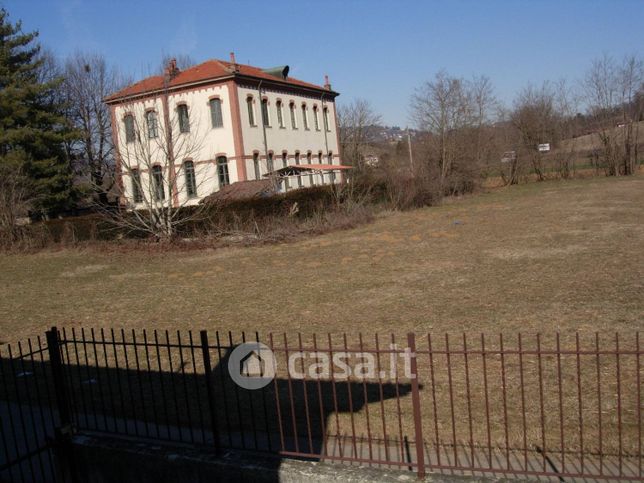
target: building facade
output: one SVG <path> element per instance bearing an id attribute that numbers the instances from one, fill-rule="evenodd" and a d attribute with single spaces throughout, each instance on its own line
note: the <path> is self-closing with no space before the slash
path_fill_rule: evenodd
<path id="1" fill-rule="evenodd" d="M 182 71 L 171 60 L 164 75 L 150 77 L 127 87 L 105 99 L 110 111 L 122 203 L 134 208 L 144 208 L 147 203 L 161 203 L 179 206 L 194 204 L 228 184 L 269 178 L 275 181 L 277 192 L 314 185 L 340 182 L 342 176 L 335 99 L 339 93 L 332 90 L 327 78 L 323 87 L 288 77 L 288 66 L 272 69 L 264 69 L 236 63 L 233 53 L 230 61 L 211 60 Z"/>

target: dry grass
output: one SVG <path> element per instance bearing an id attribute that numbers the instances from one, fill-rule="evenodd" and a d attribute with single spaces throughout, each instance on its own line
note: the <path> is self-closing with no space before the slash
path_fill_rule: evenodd
<path id="1" fill-rule="evenodd" d="M 505 334 L 507 346 L 514 347 L 518 330 L 525 335 L 525 347 L 534 348 L 536 332 L 548 334 L 543 344 L 554 349 L 553 333 L 560 330 L 564 347 L 571 347 L 573 332 L 581 330 L 584 347 L 592 347 L 594 331 L 602 331 L 603 347 L 612 348 L 614 331 L 623 333 L 623 346 L 633 348 L 633 333 L 644 326 L 644 177 L 601 178 L 528 184 L 446 202 L 443 206 L 381 215 L 374 224 L 282 245 L 159 253 L 63 250 L 0 257 L 0 296 L 2 340 L 18 340 L 42 332 L 50 325 L 137 328 L 234 330 L 317 333 L 350 331 L 353 345 L 356 333 L 424 332 L 451 333 L 453 347 L 461 347 L 463 331 L 469 334 L 471 347 L 477 348 L 479 333 Z M 519 388 L 521 372 L 517 355 L 507 358 L 507 381 L 502 381 L 499 356 L 489 359 L 492 444 L 504 445 L 501 392 L 503 383 L 511 390 L 508 396 L 509 444 L 521 446 L 524 433 Z M 600 362 L 603 381 L 604 450 L 617 451 L 616 418 L 615 358 L 602 355 Z M 576 357 L 566 356 L 563 361 L 563 420 L 569 447 L 576 447 L 577 412 Z M 548 447 L 558 445 L 560 417 L 555 357 L 544 357 L 545 403 Z M 532 445 L 541 441 L 536 358 L 525 358 L 527 438 Z M 581 360 L 584 401 L 583 415 L 588 447 L 596 451 L 595 359 Z M 635 373 L 632 356 L 621 368 L 626 385 L 623 396 L 624 451 L 635 451 Z M 468 440 L 465 374 L 462 355 L 453 359 L 457 440 Z M 451 441 L 451 431 L 445 355 L 436 358 L 440 441 Z M 480 357 L 470 360 L 474 420 L 485 421 Z M 433 438 L 427 354 L 420 361 L 421 379 L 426 386 L 421 400 L 427 438 Z M 409 400 L 405 398 L 402 415 L 405 434 L 412 434 Z M 478 424 L 472 429 L 475 442 L 486 444 L 485 426 Z M 393 399 L 383 409 L 395 415 Z M 378 418 L 378 407 L 372 408 L 371 418 Z M 426 349 L 426 339 L 420 340 L 419 349 Z M 498 347 L 498 335 L 488 343 Z M 346 428 L 349 415 L 340 416 Z"/>
<path id="2" fill-rule="evenodd" d="M 88 250 L 47 251 L 31 255 L 0 255 L 0 302 L 3 340 L 15 340 L 38 333 L 51 324 L 167 328 L 206 328 L 316 332 L 349 330 L 378 331 L 513 331 L 634 330 L 642 327 L 644 264 L 644 179 L 640 178 L 594 179 L 523 185 L 457 200 L 438 207 L 382 215 L 374 224 L 281 245 L 153 254 L 141 252 L 105 253 Z"/>

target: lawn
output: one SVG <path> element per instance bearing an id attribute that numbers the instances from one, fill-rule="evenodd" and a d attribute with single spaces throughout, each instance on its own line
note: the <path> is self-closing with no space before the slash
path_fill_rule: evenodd
<path id="1" fill-rule="evenodd" d="M 168 328 L 175 329 L 197 328 L 272 331 L 334 332 L 349 331 L 486 332 L 604 330 L 631 331 L 642 328 L 644 301 L 644 177 L 627 178 L 596 178 L 572 181 L 534 183 L 448 201 L 444 205 L 402 213 L 385 213 L 372 225 L 279 245 L 167 253 L 128 252 L 108 253 L 91 249 L 44 251 L 33 255 L 0 255 L 0 340 L 13 341 L 42 332 L 48 325 Z"/>
<path id="2" fill-rule="evenodd" d="M 504 333 L 506 348 L 516 347 L 518 331 L 523 332 L 523 349 L 535 350 L 535 333 L 543 333 L 543 348 L 554 350 L 556 331 L 562 332 L 562 348 L 575 348 L 574 332 L 581 331 L 582 348 L 594 348 L 594 331 L 600 331 L 602 351 L 615 348 L 614 332 L 620 331 L 620 348 L 634 350 L 636 332 L 644 326 L 644 178 L 593 178 L 528 184 L 446 201 L 442 206 L 380 215 L 374 224 L 279 245 L 159 253 L 69 249 L 0 257 L 0 340 L 15 341 L 43 333 L 48 326 L 228 330 L 257 332 L 290 333 L 290 344 L 297 344 L 296 330 L 310 343 L 310 334 L 347 333 L 354 348 L 359 331 L 365 334 L 366 347 L 373 349 L 373 333 L 380 333 L 385 346 L 392 331 L 403 345 L 406 331 L 417 332 L 424 437 L 444 442 L 473 440 L 476 444 L 504 446 L 557 448 L 565 433 L 568 449 L 584 446 L 577 434 L 582 414 L 587 451 L 598 452 L 598 441 L 606 454 L 637 454 L 639 426 L 637 366 L 634 353 L 622 357 L 617 368 L 614 355 L 564 355 L 561 362 L 552 355 L 498 358 L 499 333 Z M 466 331 L 469 349 L 481 348 L 480 332 L 487 333 L 487 356 L 472 355 L 468 365 L 462 355 L 452 355 L 450 375 L 445 354 L 435 354 L 435 385 L 428 363 L 426 332 L 434 333 L 434 350 L 444 348 L 444 333 L 451 333 L 451 348 L 459 351 Z M 405 396 L 402 408 L 392 399 L 371 407 L 373 422 L 386 413 L 390 434 L 396 434 L 395 413 L 399 413 L 401 434 L 413 435 L 410 398 Z M 365 410 L 356 413 L 358 433 L 364 434 Z M 354 423 L 343 413 L 335 423 L 345 429 Z M 603 437 L 597 425 L 599 411 L 603 416 Z M 622 388 L 616 387 L 616 371 L 621 371 Z M 488 391 L 492 415 L 485 414 Z M 601 372 L 602 394 L 595 393 Z M 484 422 L 488 418 L 492 431 L 487 435 Z M 453 396 L 456 415 L 449 414 Z M 542 379 L 545 402 L 540 404 Z M 470 415 L 476 426 L 467 426 Z M 343 338 L 335 337 L 336 349 Z M 431 409 L 435 397 L 438 410 Z M 538 378 L 543 362 L 543 379 Z M 543 422 L 548 432 L 539 431 Z"/>

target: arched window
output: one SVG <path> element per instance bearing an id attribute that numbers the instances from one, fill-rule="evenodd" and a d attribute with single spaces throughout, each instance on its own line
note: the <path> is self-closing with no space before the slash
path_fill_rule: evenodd
<path id="1" fill-rule="evenodd" d="M 217 171 L 220 188 L 227 185 L 230 184 L 229 174 L 227 162 L 227 158 L 225 156 L 221 156 L 217 158 Z"/>
<path id="2" fill-rule="evenodd" d="M 141 203 L 143 200 L 143 196 L 141 184 L 141 180 L 140 173 L 138 169 L 131 169 L 132 192 L 132 196 L 135 203 Z"/>
<path id="3" fill-rule="evenodd" d="M 223 127 L 223 119 L 221 105 L 221 100 L 217 98 L 214 98 L 209 101 L 212 127 L 215 128 Z"/>
<path id="4" fill-rule="evenodd" d="M 188 106 L 185 104 L 178 104 L 177 109 L 179 120 L 179 129 L 181 133 L 186 133 L 190 131 L 189 119 Z"/>
<path id="5" fill-rule="evenodd" d="M 309 129 L 307 113 L 307 108 L 306 104 L 303 104 L 302 107 L 302 117 L 304 129 L 307 130 Z"/>
<path id="6" fill-rule="evenodd" d="M 319 124 L 318 111 L 318 107 L 316 106 L 313 107 L 314 118 L 314 122 L 315 130 L 318 131 L 320 130 Z"/>
<path id="7" fill-rule="evenodd" d="M 262 121 L 264 126 L 266 126 L 270 127 L 270 121 L 268 109 L 268 100 L 266 99 L 262 99 L 261 105 L 262 117 Z"/>
<path id="8" fill-rule="evenodd" d="M 155 200 L 160 201 L 165 199 L 165 195 L 163 175 L 162 169 L 160 165 L 155 165 L 152 169 L 152 176 L 154 192 Z"/>
<path id="9" fill-rule="evenodd" d="M 334 152 L 330 151 L 328 153 L 328 164 L 333 164 L 333 153 Z"/>
<path id="10" fill-rule="evenodd" d="M 287 153 L 285 150 L 283 153 L 282 151 L 282 167 L 285 168 L 288 166 Z"/>
<path id="11" fill-rule="evenodd" d="M 323 155 L 322 151 L 319 151 L 317 156 L 318 160 L 318 164 L 322 164 L 323 160 L 322 162 Z"/>
<path id="12" fill-rule="evenodd" d="M 253 163 L 255 178 L 256 180 L 260 179 L 261 175 L 261 169 L 260 165 L 259 154 L 254 152 L 253 157 Z"/>
<path id="13" fill-rule="evenodd" d="M 296 151 L 295 154 L 295 163 L 296 165 L 300 165 L 300 155 L 299 151 Z M 300 173 L 298 170 L 297 175 L 298 187 L 302 187 L 302 178 Z"/>
<path id="14" fill-rule="evenodd" d="M 252 96 L 248 96 L 250 97 L 247 97 L 247 101 L 248 117 L 250 126 L 256 126 L 254 113 L 253 104 L 253 100 Z"/>
<path id="15" fill-rule="evenodd" d="M 276 111 L 278 123 L 279 128 L 284 128 L 283 116 L 282 107 L 282 102 L 278 100 L 276 103 Z"/>
<path id="16" fill-rule="evenodd" d="M 324 126 L 326 131 L 330 132 L 330 128 L 329 117 L 328 108 L 325 107 L 323 110 Z"/>
<path id="17" fill-rule="evenodd" d="M 312 186 L 313 186 L 314 183 L 313 178 L 313 172 L 311 171 L 309 171 L 309 185 Z M 310 151 L 308 152 L 307 153 L 307 164 L 309 164 L 310 166 L 312 159 L 312 155 Z"/>
<path id="18" fill-rule="evenodd" d="M 184 172 L 186 189 L 186 193 L 189 198 L 193 198 L 197 196 L 196 178 L 194 164 L 192 161 L 186 161 L 184 164 Z"/>
<path id="19" fill-rule="evenodd" d="M 273 153 L 271 152 L 268 153 L 267 166 L 267 172 L 272 172 L 274 168 L 273 157 Z"/>
<path id="20" fill-rule="evenodd" d="M 292 129 L 297 129 L 296 113 L 295 104 L 290 102 L 289 106 L 291 122 Z"/>
<path id="21" fill-rule="evenodd" d="M 135 141 L 135 134 L 134 119 L 133 115 L 129 114 L 123 118 L 125 133 L 126 143 L 130 143 Z"/>
<path id="22" fill-rule="evenodd" d="M 147 126 L 148 138 L 151 139 L 158 137 L 158 122 L 157 115 L 156 111 L 148 111 L 146 114 L 146 120 Z"/>

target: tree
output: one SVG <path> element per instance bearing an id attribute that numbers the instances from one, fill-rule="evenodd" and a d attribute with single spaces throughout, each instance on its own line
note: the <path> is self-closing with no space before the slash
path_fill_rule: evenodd
<path id="1" fill-rule="evenodd" d="M 69 57 L 65 62 L 62 74 L 64 79 L 61 87 L 66 104 L 67 117 L 80 135 L 69 146 L 71 156 L 74 160 L 77 174 L 83 179 L 88 180 L 95 197 L 100 204 L 107 204 L 107 195 L 112 188 L 115 180 L 112 136 L 109 108 L 102 100 L 122 85 L 115 69 L 109 68 L 104 58 L 100 55 L 79 52 Z"/>
<path id="2" fill-rule="evenodd" d="M 53 214 L 72 207 L 79 195 L 73 185 L 73 174 L 63 144 L 75 136 L 63 114 L 63 108 L 56 91 L 61 81 L 57 78 L 51 79 L 47 70 L 48 65 L 36 41 L 38 32 L 22 33 L 21 23 L 11 24 L 6 9 L 0 9 L 0 164 L 5 169 L 24 177 L 29 188 L 32 211 L 44 215 Z"/>
<path id="3" fill-rule="evenodd" d="M 511 116 L 512 124 L 519 134 L 520 140 L 516 155 L 519 159 L 524 156 L 528 159 L 539 181 L 546 180 L 543 162 L 543 153 L 539 151 L 538 145 L 548 143 L 554 146 L 557 142 L 559 133 L 557 127 L 562 120 L 556 105 L 556 95 L 553 87 L 550 83 L 546 82 L 539 88 L 529 85 L 521 91 L 514 103 L 514 110 Z"/>
<path id="4" fill-rule="evenodd" d="M 376 113 L 369 102 L 364 99 L 355 99 L 349 104 L 338 107 L 338 121 L 340 132 L 340 141 L 343 160 L 345 160 L 359 168 L 363 166 L 367 146 L 372 142 L 375 129 L 381 121 L 380 115 Z"/>
<path id="5" fill-rule="evenodd" d="M 464 79 L 450 76 L 446 71 L 440 71 L 432 81 L 428 81 L 419 88 L 412 97 L 411 108 L 411 116 L 419 130 L 427 133 L 424 141 L 426 166 L 429 176 L 437 180 L 439 197 L 448 189 L 448 179 L 456 172 L 457 162 L 466 160 L 465 151 L 468 147 L 463 136 L 469 128 L 475 125 L 474 112 L 471 94 Z M 466 165 L 462 162 L 461 167 Z"/>
<path id="6" fill-rule="evenodd" d="M 109 213 L 110 218 L 120 227 L 150 234 L 158 239 L 168 239 L 174 237 L 181 226 L 199 217 L 204 205 L 190 206 L 190 198 L 184 195 L 182 202 L 179 195 L 193 189 L 199 192 L 212 183 L 213 177 L 207 164 L 186 164 L 186 160 L 199 159 L 204 139 L 204 130 L 199 118 L 186 108 L 186 118 L 190 124 L 187 130 L 179 113 L 171 114 L 168 107 L 168 89 L 161 94 L 159 105 L 163 106 L 162 113 L 151 114 L 144 103 L 134 102 L 121 105 L 128 114 L 128 123 L 118 135 L 119 142 L 116 154 L 120 169 L 120 194 L 126 209 L 115 214 Z"/>
<path id="7" fill-rule="evenodd" d="M 620 64 L 611 57 L 605 54 L 603 57 L 594 60 L 583 82 L 583 86 L 588 107 L 588 115 L 592 121 L 592 126 L 600 142 L 601 148 L 595 155 L 608 176 L 631 175 L 635 173 L 638 154 L 638 131 L 634 125 L 642 116 L 642 103 L 638 95 L 644 81 L 644 61 L 634 56 L 625 57 Z"/>

